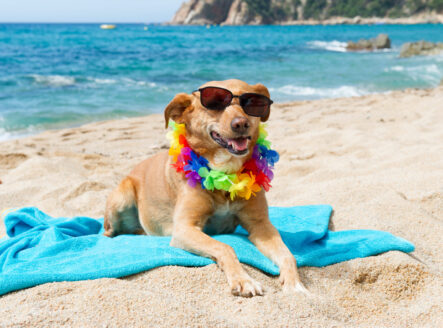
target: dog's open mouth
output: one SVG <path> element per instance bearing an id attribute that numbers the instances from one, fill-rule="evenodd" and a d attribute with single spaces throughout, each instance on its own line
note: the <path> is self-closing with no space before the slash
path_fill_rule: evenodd
<path id="1" fill-rule="evenodd" d="M 212 131 L 210 134 L 213 140 L 218 143 L 222 147 L 227 149 L 230 153 L 237 155 L 243 155 L 247 153 L 248 151 L 248 146 L 249 140 L 251 140 L 250 136 L 245 137 L 233 138 L 225 138 L 215 131 Z"/>

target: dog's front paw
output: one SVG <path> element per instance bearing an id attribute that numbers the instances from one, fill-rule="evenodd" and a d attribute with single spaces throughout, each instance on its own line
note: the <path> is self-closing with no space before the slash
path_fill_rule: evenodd
<path id="1" fill-rule="evenodd" d="M 282 271 L 279 278 L 282 285 L 283 292 L 286 293 L 297 293 L 305 295 L 312 298 L 313 294 L 309 292 L 299 279 L 298 274 L 295 272 L 290 272 Z"/>
<path id="2" fill-rule="evenodd" d="M 306 288 L 301 282 L 297 282 L 296 284 L 290 284 L 284 283 L 282 288 L 284 293 L 297 293 L 302 294 L 309 297 L 313 297 L 313 294 L 308 290 Z"/>
<path id="3" fill-rule="evenodd" d="M 264 294 L 264 290 L 260 283 L 254 280 L 251 277 L 247 276 L 245 277 L 241 277 L 233 279 L 230 283 L 231 293 L 236 296 L 249 297 L 257 296 L 261 296 Z"/>

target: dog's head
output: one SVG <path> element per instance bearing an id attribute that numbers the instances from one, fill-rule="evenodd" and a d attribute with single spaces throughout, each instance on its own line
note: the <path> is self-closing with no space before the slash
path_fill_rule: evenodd
<path id="1" fill-rule="evenodd" d="M 238 171 L 246 160 L 250 158 L 254 146 L 258 138 L 260 121 L 266 121 L 270 115 L 261 118 L 247 115 L 240 105 L 238 97 L 233 98 L 231 104 L 223 110 L 211 110 L 206 108 L 201 104 L 199 91 L 190 94 L 182 93 L 176 95 L 166 108 L 164 113 L 167 127 L 170 119 L 176 122 L 185 124 L 188 143 L 196 152 L 208 159 L 210 168 L 221 170 L 227 173 L 232 173 Z M 242 81 L 233 79 L 224 81 L 214 81 L 206 83 L 200 87 L 219 87 L 229 90 L 235 96 L 239 96 L 246 93 L 254 93 L 269 97 L 269 90 L 263 84 L 250 85 Z"/>

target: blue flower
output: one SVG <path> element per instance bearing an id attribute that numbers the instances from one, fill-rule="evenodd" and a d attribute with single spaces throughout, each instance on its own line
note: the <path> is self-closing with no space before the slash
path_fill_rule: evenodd
<path id="1" fill-rule="evenodd" d="M 261 146 L 260 144 L 260 153 L 263 158 L 265 158 L 268 163 L 272 168 L 277 161 L 278 163 L 279 158 L 279 154 L 275 151 L 271 149 L 269 149 L 264 146 Z"/>
<path id="2" fill-rule="evenodd" d="M 191 158 L 188 162 L 188 163 L 184 168 L 185 171 L 193 171 L 198 172 L 200 168 L 204 167 L 208 167 L 208 160 L 198 155 L 193 151 L 191 151 L 190 154 Z"/>

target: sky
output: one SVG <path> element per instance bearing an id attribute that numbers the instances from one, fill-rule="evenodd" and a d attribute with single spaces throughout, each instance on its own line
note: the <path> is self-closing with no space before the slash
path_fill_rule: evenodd
<path id="1" fill-rule="evenodd" d="M 146 23 L 170 21 L 176 11 L 184 0 L 79 0 L 0 0 L 0 22 L 101 22 L 106 23 L 129 22 Z"/>

